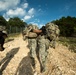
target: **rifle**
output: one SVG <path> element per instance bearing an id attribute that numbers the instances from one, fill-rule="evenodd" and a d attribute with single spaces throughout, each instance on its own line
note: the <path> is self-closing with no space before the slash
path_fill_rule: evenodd
<path id="1" fill-rule="evenodd" d="M 42 30 L 42 35 L 46 35 L 46 27 L 45 26 L 41 26 L 43 27 L 39 30 Z"/>

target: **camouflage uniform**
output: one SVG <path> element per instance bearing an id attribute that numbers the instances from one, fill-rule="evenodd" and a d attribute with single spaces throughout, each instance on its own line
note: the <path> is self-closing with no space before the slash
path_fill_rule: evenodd
<path id="1" fill-rule="evenodd" d="M 56 31 L 55 32 L 56 36 L 56 40 L 60 39 L 59 38 L 60 31 L 58 25 L 55 25 L 55 29 Z"/>
<path id="2" fill-rule="evenodd" d="M 26 35 L 28 35 L 28 34 L 31 30 L 32 29 L 31 25 L 29 25 L 26 27 L 25 28 L 22 33 L 23 39 L 24 40 L 28 39 L 27 38 Z"/>
<path id="3" fill-rule="evenodd" d="M 46 69 L 46 60 L 48 52 L 47 50 L 49 47 L 49 40 L 44 36 L 46 35 L 39 35 L 38 40 L 38 45 L 39 55 L 39 59 L 41 68 L 41 72 L 44 72 Z"/>
<path id="4" fill-rule="evenodd" d="M 36 57 L 36 51 L 37 43 L 37 39 L 35 38 L 28 38 L 28 42 L 30 50 L 30 56 L 34 58 Z M 34 25 L 32 25 L 32 29 L 39 29 Z"/>
<path id="5" fill-rule="evenodd" d="M 57 38 L 58 38 L 60 30 L 59 30 L 58 26 L 52 23 L 48 23 L 48 24 L 45 25 L 47 26 L 43 26 L 43 34 L 42 34 L 38 36 L 38 45 L 39 53 L 39 57 L 41 68 L 41 72 L 45 71 L 46 69 L 46 57 L 47 59 L 49 45 L 51 44 L 52 47 L 55 48 Z"/>
<path id="6" fill-rule="evenodd" d="M 29 38 L 28 36 L 28 46 L 30 50 L 30 57 L 32 60 L 32 64 L 35 69 L 35 65 L 36 59 L 35 61 L 36 56 L 36 52 L 37 44 L 37 39 L 35 38 Z M 32 29 L 37 29 L 39 28 L 35 25 L 31 25 Z M 30 32 L 31 28 L 30 30 L 30 27 L 28 31 Z M 29 34 L 28 32 L 27 34 Z"/>
<path id="7" fill-rule="evenodd" d="M 52 23 L 47 23 L 46 26 L 46 31 L 47 35 L 49 38 L 51 42 L 50 41 L 50 46 L 54 48 L 55 48 L 57 39 L 58 39 L 59 34 L 60 30 L 59 30 L 58 26 Z"/>

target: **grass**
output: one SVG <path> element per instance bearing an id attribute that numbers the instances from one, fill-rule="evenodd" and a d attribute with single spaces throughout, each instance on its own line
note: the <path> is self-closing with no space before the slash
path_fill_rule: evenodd
<path id="1" fill-rule="evenodd" d="M 60 40 L 60 44 L 61 43 L 69 48 L 69 50 L 76 53 L 76 37 L 60 37 L 59 42 Z"/>
<path id="2" fill-rule="evenodd" d="M 14 37 L 12 38 L 17 37 L 21 34 L 19 33 L 11 33 L 13 34 L 9 34 L 8 37 Z"/>
<path id="3" fill-rule="evenodd" d="M 5 43 L 10 42 L 8 41 L 13 41 L 15 39 L 13 38 L 19 37 L 20 33 L 11 33 L 13 34 L 8 34 L 8 36 L 5 41 Z"/>

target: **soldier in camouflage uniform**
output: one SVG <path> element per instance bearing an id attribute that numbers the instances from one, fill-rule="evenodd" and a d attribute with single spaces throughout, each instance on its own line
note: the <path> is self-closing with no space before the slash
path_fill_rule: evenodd
<path id="1" fill-rule="evenodd" d="M 31 57 L 32 59 L 36 57 L 36 49 L 38 47 L 38 50 L 39 52 L 38 53 L 39 53 L 39 61 L 40 61 L 40 66 L 41 66 L 41 72 L 44 72 L 46 70 L 46 59 L 48 54 L 48 51 L 47 51 L 49 47 L 49 45 L 51 41 L 53 47 L 55 47 L 55 41 L 56 41 L 56 37 L 58 37 L 59 31 L 57 32 L 57 31 L 55 31 L 57 26 L 52 23 L 45 24 L 47 25 L 42 27 L 42 28 L 39 30 L 38 29 L 34 31 L 36 33 L 38 34 L 38 37 L 37 38 L 33 38 L 31 39 L 31 38 L 28 38 L 29 39 L 29 48 L 30 48 L 30 54 L 31 54 Z M 32 31 L 37 28 L 33 28 Z M 33 62 L 34 65 L 36 64 Z M 31 28 L 31 27 L 29 29 Z M 42 30 L 40 31 L 40 30 Z M 56 26 L 56 27 L 55 26 Z M 33 61 L 34 61 L 34 60 Z"/>
<path id="2" fill-rule="evenodd" d="M 37 58 L 36 60 L 37 57 L 36 52 L 37 46 L 37 37 L 31 39 L 30 37 L 28 41 L 29 42 L 30 52 L 31 57 L 32 61 L 32 64 L 35 69 L 36 65 L 37 60 L 36 62 Z M 38 30 L 38 27 L 36 25 L 32 25 L 32 33 L 34 29 L 35 31 L 35 29 Z"/>
<path id="3" fill-rule="evenodd" d="M 39 52 L 39 56 L 41 67 L 41 72 L 44 72 L 46 69 L 46 64 L 48 52 L 49 46 L 51 42 L 51 45 L 54 49 L 55 47 L 57 38 L 58 38 L 60 30 L 59 30 L 58 26 L 52 23 L 49 23 L 47 24 L 41 28 L 42 32 L 41 33 L 38 37 L 38 46 Z"/>
<path id="4" fill-rule="evenodd" d="M 33 37 L 33 35 L 31 36 L 29 36 L 30 32 L 34 33 L 33 32 L 34 29 L 38 29 L 39 28 L 35 25 L 28 25 L 25 31 L 26 35 L 25 35 L 28 39 L 28 46 L 30 50 L 30 57 L 32 61 L 32 65 L 34 68 L 35 70 L 35 66 L 36 60 L 35 61 L 36 55 L 37 42 L 37 38 L 36 40 L 37 37 Z"/>
<path id="5" fill-rule="evenodd" d="M 39 35 L 37 39 L 38 41 L 38 45 L 39 55 L 39 59 L 41 68 L 41 72 L 44 72 L 46 69 L 46 61 L 48 53 L 49 45 L 50 41 L 47 39 L 45 27 L 44 25 L 41 29 L 42 31 L 40 35 Z"/>
<path id="6" fill-rule="evenodd" d="M 49 40 L 45 38 L 44 34 L 43 36 L 39 36 L 38 39 L 38 43 L 39 55 L 39 59 L 41 68 L 41 72 L 44 72 L 46 69 L 46 60 L 48 52 L 47 50 L 49 47 Z M 47 45 L 47 46 L 46 47 L 46 45 Z"/>
<path id="7" fill-rule="evenodd" d="M 45 34 L 47 34 L 43 31 L 45 31 L 44 28 L 44 26 L 42 29 L 38 29 L 37 26 L 32 25 L 29 29 L 28 27 L 29 30 L 32 26 L 32 28 L 30 32 L 32 31 L 33 32 L 39 35 L 38 36 L 37 38 L 29 38 L 28 36 L 28 43 L 30 50 L 30 56 L 32 60 L 32 64 L 35 68 L 36 63 L 34 62 L 36 62 L 35 57 L 36 59 L 36 48 L 37 50 L 37 55 L 39 52 L 39 56 L 38 54 L 41 68 L 41 72 L 45 71 L 46 65 L 46 60 L 48 51 L 47 50 L 49 47 L 49 40 L 47 39 Z M 28 34 L 29 34 L 29 33 L 28 32 Z"/>
<path id="8" fill-rule="evenodd" d="M 53 23 L 47 23 L 46 26 L 46 31 L 48 38 L 49 36 L 50 42 L 50 46 L 54 48 L 55 48 L 56 44 L 56 42 L 58 39 L 60 31 L 58 27 L 58 26 Z"/>

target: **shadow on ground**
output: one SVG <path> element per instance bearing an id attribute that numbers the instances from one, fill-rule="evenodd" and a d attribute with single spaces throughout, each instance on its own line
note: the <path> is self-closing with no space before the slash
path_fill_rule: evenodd
<path id="1" fill-rule="evenodd" d="M 33 70 L 31 66 L 31 60 L 29 56 L 29 52 L 28 55 L 22 59 L 16 71 L 15 75 L 33 75 Z"/>
<path id="2" fill-rule="evenodd" d="M 2 73 L 6 68 L 11 60 L 18 51 L 19 49 L 19 47 L 15 48 L 14 48 L 6 54 L 6 57 L 1 60 L 0 63 L 0 75 L 2 75 Z"/>
<path id="3" fill-rule="evenodd" d="M 11 41 L 14 41 L 14 39 L 9 39 L 4 42 L 7 43 Z"/>

